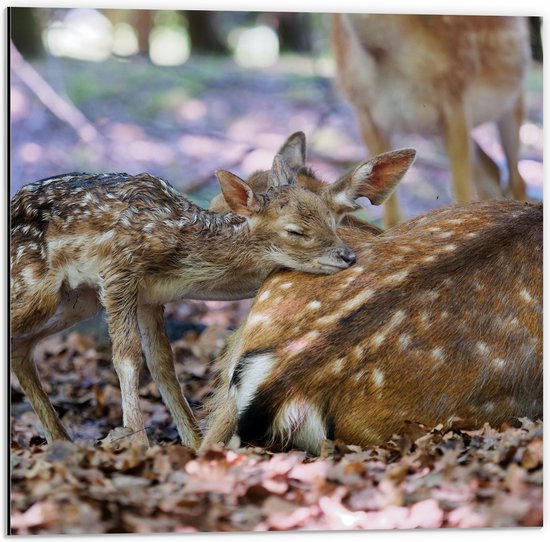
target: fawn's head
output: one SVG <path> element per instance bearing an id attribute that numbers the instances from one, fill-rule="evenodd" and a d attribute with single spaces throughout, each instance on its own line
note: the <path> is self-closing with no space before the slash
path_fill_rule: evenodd
<path id="1" fill-rule="evenodd" d="M 255 192 L 251 186 L 229 171 L 223 170 L 216 171 L 225 202 L 231 211 L 246 218 L 251 234 L 251 240 L 263 253 L 263 260 L 281 268 L 287 268 L 311 273 L 330 274 L 347 268 L 355 262 L 355 254 L 341 241 L 336 232 L 336 222 L 324 198 L 313 192 L 296 184 L 288 167 L 280 156 L 276 156 L 262 193 Z"/>
<path id="2" fill-rule="evenodd" d="M 414 149 L 406 148 L 381 154 L 359 164 L 351 171 L 332 184 L 317 178 L 311 169 L 306 166 L 306 140 L 303 132 L 296 132 L 290 136 L 279 150 L 270 170 L 258 171 L 251 175 L 246 182 L 255 193 L 266 193 L 273 182 L 281 182 L 285 184 L 295 184 L 321 197 L 335 221 L 338 225 L 347 215 L 362 207 L 355 201 L 360 197 L 366 197 L 373 205 L 380 205 L 388 198 L 413 162 L 416 154 Z M 232 210 L 228 204 L 223 192 L 212 199 L 209 209 L 215 212 L 225 212 Z"/>

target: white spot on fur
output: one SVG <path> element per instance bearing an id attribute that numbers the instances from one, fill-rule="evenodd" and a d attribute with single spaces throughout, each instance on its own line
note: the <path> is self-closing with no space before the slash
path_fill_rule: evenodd
<path id="1" fill-rule="evenodd" d="M 271 316 L 267 314 L 263 313 L 254 313 L 249 317 L 247 321 L 247 325 L 252 326 L 254 326 L 267 323 L 271 320 Z"/>
<path id="2" fill-rule="evenodd" d="M 28 266 L 27 266 L 22 269 L 21 274 L 26 285 L 31 286 L 29 285 L 34 285 L 35 280 L 36 282 L 36 278 L 35 276 L 32 268 Z"/>
<path id="3" fill-rule="evenodd" d="M 465 235 L 468 238 L 474 238 L 478 236 L 478 233 L 476 232 L 470 232 Z"/>
<path id="4" fill-rule="evenodd" d="M 388 330 L 394 329 L 396 327 L 401 323 L 402 323 L 405 317 L 405 311 L 401 310 L 397 310 L 391 318 L 390 321 L 387 326 Z"/>
<path id="5" fill-rule="evenodd" d="M 286 343 L 284 351 L 290 355 L 295 355 L 303 351 L 312 345 L 315 339 L 319 338 L 320 332 L 316 330 L 314 330 L 307 333 L 299 339 L 294 340 Z"/>
<path id="6" fill-rule="evenodd" d="M 15 260 L 19 260 L 23 255 L 25 252 L 27 247 L 24 245 L 20 245 L 22 246 L 19 246 L 16 252 L 16 255 Z"/>
<path id="7" fill-rule="evenodd" d="M 258 297 L 258 301 L 261 302 L 262 302 L 268 299 L 270 295 L 270 290 L 266 290 Z"/>
<path id="8" fill-rule="evenodd" d="M 445 357 L 445 355 L 444 351 L 441 347 L 437 347 L 433 349 L 432 350 L 432 357 L 438 362 L 443 361 Z"/>
<path id="9" fill-rule="evenodd" d="M 265 353 L 249 357 L 242 373 L 236 398 L 237 408 L 240 415 L 246 409 L 254 397 L 258 388 L 269 375 L 275 361 L 273 354 Z"/>
<path id="10" fill-rule="evenodd" d="M 374 385 L 378 388 L 382 387 L 384 383 L 385 379 L 385 377 L 384 372 L 377 368 L 375 368 L 372 374 L 372 378 Z"/>
<path id="11" fill-rule="evenodd" d="M 386 337 L 386 333 L 381 332 L 374 335 L 371 340 L 372 345 L 376 348 L 380 347 L 380 346 L 384 341 Z"/>
<path id="12" fill-rule="evenodd" d="M 400 345 L 402 349 L 406 349 L 409 345 L 411 341 L 410 335 L 406 334 L 404 334 L 399 337 L 399 339 Z"/>
<path id="13" fill-rule="evenodd" d="M 353 377 L 356 382 L 360 382 L 365 379 L 365 378 L 368 374 L 368 371 L 365 369 L 363 369 L 355 373 L 354 377 Z"/>
<path id="14" fill-rule="evenodd" d="M 533 298 L 529 292 L 528 292 L 525 288 L 520 291 L 520 295 L 522 299 L 528 303 L 531 303 L 533 300 Z"/>
<path id="15" fill-rule="evenodd" d="M 364 267 L 362 266 L 355 266 L 351 268 L 351 272 L 354 273 L 359 274 L 363 272 L 364 271 Z"/>
<path id="16" fill-rule="evenodd" d="M 436 290 L 429 290 L 426 294 L 426 298 L 431 301 L 435 301 L 440 295 L 440 293 Z"/>
<path id="17" fill-rule="evenodd" d="M 420 315 L 420 319 L 421 323 L 424 327 L 428 327 L 429 326 L 431 322 L 430 323 L 431 317 L 430 319 L 431 314 L 426 311 L 422 311 Z"/>
<path id="18" fill-rule="evenodd" d="M 336 373 L 339 373 L 343 369 L 344 363 L 345 358 L 336 358 L 331 364 L 332 371 Z"/>
<path id="19" fill-rule="evenodd" d="M 427 229 L 429 230 L 428 231 L 432 232 L 436 232 L 441 231 L 441 228 L 439 227 L 431 227 Z"/>
<path id="20" fill-rule="evenodd" d="M 450 224 L 459 224 L 463 223 L 463 219 L 460 219 L 457 218 L 453 219 L 449 219 L 448 222 Z"/>
<path id="21" fill-rule="evenodd" d="M 451 252 L 455 250 L 456 250 L 457 246 L 454 244 L 449 244 L 444 247 L 443 246 L 443 250 L 447 252 Z"/>
<path id="22" fill-rule="evenodd" d="M 326 325 L 330 325 L 338 321 L 341 317 L 341 313 L 333 313 L 326 316 L 321 317 L 316 320 L 315 324 L 321 326 Z"/>
<path id="23" fill-rule="evenodd" d="M 98 243 L 102 243 L 103 242 L 111 239 L 114 235 L 114 230 L 110 230 L 106 232 L 105 232 L 98 237 L 97 240 Z"/>
<path id="24" fill-rule="evenodd" d="M 369 288 L 368 288 L 363 290 L 356 296 L 350 299 L 343 305 L 342 309 L 342 313 L 350 312 L 354 310 L 360 306 L 369 299 L 371 298 L 375 291 Z"/>
<path id="25" fill-rule="evenodd" d="M 486 343 L 482 341 L 478 341 L 476 344 L 476 348 L 481 355 L 485 355 L 489 354 L 490 350 L 490 349 Z"/>
<path id="26" fill-rule="evenodd" d="M 293 282 L 287 282 L 280 285 L 281 290 L 282 289 L 286 289 L 290 288 L 293 284 Z"/>
<path id="27" fill-rule="evenodd" d="M 423 261 L 426 262 L 431 262 L 435 260 L 436 258 L 435 256 L 431 255 L 423 258 Z"/>
<path id="28" fill-rule="evenodd" d="M 439 237 L 442 238 L 447 238 L 451 237 L 454 233 L 455 232 L 451 232 L 447 231 L 448 232 L 443 232 L 439 234 Z"/>
<path id="29" fill-rule="evenodd" d="M 494 402 L 488 401 L 483 404 L 483 409 L 487 412 L 492 412 L 495 410 L 496 406 Z"/>
<path id="30" fill-rule="evenodd" d="M 311 310 L 318 310 L 321 306 L 321 302 L 317 300 L 311 301 L 313 302 L 308 303 L 306 307 Z"/>
<path id="31" fill-rule="evenodd" d="M 396 284 L 402 282 L 408 276 L 408 272 L 407 270 L 403 270 L 403 271 L 398 272 L 388 276 L 382 281 L 385 284 Z"/>
<path id="32" fill-rule="evenodd" d="M 506 363 L 504 359 L 498 357 L 493 359 L 493 364 L 496 368 L 500 369 L 500 368 L 504 367 L 505 363 Z"/>

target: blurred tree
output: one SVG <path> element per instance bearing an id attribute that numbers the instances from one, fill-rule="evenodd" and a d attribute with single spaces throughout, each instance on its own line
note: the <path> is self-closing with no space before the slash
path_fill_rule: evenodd
<path id="1" fill-rule="evenodd" d="M 206 52 L 224 54 L 228 52 L 226 45 L 221 39 L 218 31 L 216 18 L 217 12 L 213 11 L 187 11 L 184 13 L 188 23 L 187 28 L 190 38 L 192 51 Z"/>
<path id="2" fill-rule="evenodd" d="M 276 30 L 279 38 L 281 50 L 288 50 L 307 53 L 312 52 L 312 36 L 310 20 L 310 13 L 276 13 L 275 16 L 277 20 L 277 26 Z"/>
<path id="3" fill-rule="evenodd" d="M 41 26 L 34 8 L 10 7 L 8 15 L 10 24 L 10 36 L 12 41 L 23 56 L 29 58 L 41 56 L 45 53 L 41 37 Z"/>
<path id="4" fill-rule="evenodd" d="M 540 17 L 529 17 L 530 32 L 530 36 L 532 55 L 535 60 L 541 62 L 543 61 L 543 49 L 541 32 L 542 18 Z"/>
<path id="5" fill-rule="evenodd" d="M 155 12 L 152 10 L 135 10 L 133 18 L 133 25 L 137 35 L 139 53 L 147 55 L 149 50 L 149 36 L 154 25 L 154 20 Z"/>

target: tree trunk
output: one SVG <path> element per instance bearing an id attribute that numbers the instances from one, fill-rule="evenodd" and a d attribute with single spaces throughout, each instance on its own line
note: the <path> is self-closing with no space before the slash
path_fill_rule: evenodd
<path id="1" fill-rule="evenodd" d="M 12 41 L 16 47 L 24 57 L 29 58 L 39 57 L 44 55 L 44 49 L 41 38 L 41 30 L 39 22 L 36 16 L 34 8 L 11 7 L 8 14 L 10 25 L 10 36 Z"/>

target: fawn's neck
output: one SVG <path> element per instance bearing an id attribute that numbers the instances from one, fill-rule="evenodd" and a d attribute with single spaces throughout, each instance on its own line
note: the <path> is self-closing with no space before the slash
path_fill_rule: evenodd
<path id="1" fill-rule="evenodd" d="M 219 214 L 199 209 L 195 214 L 185 213 L 180 222 L 178 242 L 174 246 L 174 255 L 178 263 L 166 272 L 151 276 L 147 279 L 146 296 L 150 301 L 163 302 L 185 298 L 191 299 L 222 300 L 244 299 L 255 295 L 265 277 L 276 268 L 275 264 L 268 261 L 266 257 L 269 244 L 253 232 L 245 219 L 233 214 Z"/>

